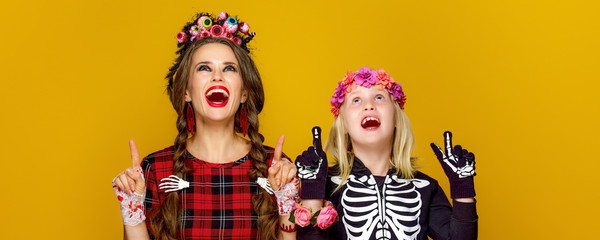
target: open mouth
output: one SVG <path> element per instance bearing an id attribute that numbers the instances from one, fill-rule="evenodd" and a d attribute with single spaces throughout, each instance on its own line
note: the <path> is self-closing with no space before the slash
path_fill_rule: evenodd
<path id="1" fill-rule="evenodd" d="M 214 86 L 209 88 L 206 92 L 205 96 L 208 103 L 211 107 L 224 107 L 227 103 L 229 98 L 229 94 L 228 89 L 222 86 Z"/>
<path id="2" fill-rule="evenodd" d="M 362 127 L 367 130 L 374 130 L 378 128 L 381 124 L 378 118 L 372 117 L 364 117 L 361 123 L 361 127 Z"/>

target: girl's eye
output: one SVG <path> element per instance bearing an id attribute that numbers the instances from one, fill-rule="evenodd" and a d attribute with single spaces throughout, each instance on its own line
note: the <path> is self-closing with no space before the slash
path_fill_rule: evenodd
<path id="1" fill-rule="evenodd" d="M 384 97 L 382 96 L 378 96 L 377 95 L 376 100 L 384 100 Z"/>
<path id="2" fill-rule="evenodd" d="M 362 101 L 358 98 L 356 98 L 352 100 L 352 103 L 359 103 Z"/>
<path id="3" fill-rule="evenodd" d="M 211 69 L 206 65 L 202 65 L 198 67 L 198 71 L 211 71 Z"/>
<path id="4" fill-rule="evenodd" d="M 236 68 L 234 66 L 230 65 L 229 65 L 225 67 L 224 71 L 231 71 L 235 72 L 236 70 Z"/>

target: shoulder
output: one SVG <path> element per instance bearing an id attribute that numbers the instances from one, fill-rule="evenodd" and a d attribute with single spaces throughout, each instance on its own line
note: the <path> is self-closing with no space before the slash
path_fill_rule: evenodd
<path id="1" fill-rule="evenodd" d="M 415 174 L 413 179 L 411 180 L 415 186 L 423 191 L 432 191 L 438 188 L 439 186 L 438 181 L 424 173 L 419 171 L 418 170 Z"/>
<path id="2" fill-rule="evenodd" d="M 416 171 L 414 177 L 415 179 L 419 179 L 426 180 L 432 182 L 434 182 L 437 186 L 437 180 L 420 171 Z"/>
<path id="3" fill-rule="evenodd" d="M 169 147 L 163 149 L 152 153 L 148 155 L 143 159 L 142 163 L 142 167 L 147 170 L 151 169 L 168 168 L 172 168 L 174 150 L 173 146 L 169 146 Z"/>

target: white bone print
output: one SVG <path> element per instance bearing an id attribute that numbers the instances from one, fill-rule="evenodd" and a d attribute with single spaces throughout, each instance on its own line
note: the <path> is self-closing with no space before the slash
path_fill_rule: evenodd
<path id="1" fill-rule="evenodd" d="M 368 239 L 374 234 L 376 239 L 380 240 L 395 239 L 410 240 L 416 238 L 420 231 L 419 219 L 421 204 L 420 193 L 415 189 L 429 185 L 429 181 L 418 179 L 407 180 L 393 176 L 387 176 L 384 181 L 382 191 L 379 190 L 373 176 L 364 176 L 357 179 L 354 175 L 350 175 L 346 184 L 346 188 L 342 194 L 341 202 L 344 209 L 344 215 L 342 220 L 346 229 L 346 234 L 349 240 Z"/>

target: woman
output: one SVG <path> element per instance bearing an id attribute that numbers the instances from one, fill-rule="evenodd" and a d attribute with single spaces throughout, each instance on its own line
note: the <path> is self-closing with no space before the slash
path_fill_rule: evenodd
<path id="1" fill-rule="evenodd" d="M 431 145 L 450 181 L 451 197 L 455 200 L 452 207 L 436 180 L 417 170 L 411 157 L 414 150 L 414 138 L 409 120 L 404 111 L 405 96 L 401 86 L 382 69 L 374 70 L 365 67 L 356 72 L 349 72 L 336 90 L 331 102 L 333 113 L 335 117 L 325 149 L 329 151 L 334 160 L 328 176 L 327 158 L 321 147 L 318 128 L 313 130 L 314 137 L 313 146 L 296 159 L 302 181 L 300 196 L 303 200 L 303 207 L 297 209 L 294 213 L 296 223 L 305 222 L 310 215 L 295 214 L 307 212 L 305 207 L 311 207 L 314 212 L 323 205 L 323 198 L 332 201 L 317 214 L 316 221 L 319 228 L 305 229 L 309 232 L 299 231 L 299 239 L 355 239 L 463 239 L 477 239 L 477 216 L 475 206 L 473 178 L 474 174 L 474 155 L 458 145 L 453 149 L 450 132 L 445 133 L 445 152 L 435 144 Z M 333 223 L 334 217 L 322 217 L 323 212 L 331 214 L 334 208 L 339 215 L 339 222 Z"/>
<path id="2" fill-rule="evenodd" d="M 262 191 L 255 182 L 268 173 L 270 185 L 276 190 L 281 186 L 289 187 L 295 173 L 295 168 L 281 152 L 283 137 L 279 141 L 276 149 L 263 146 L 263 137 L 258 131 L 259 127 L 258 116 L 263 107 L 264 97 L 261 79 L 257 69 L 249 54 L 247 44 L 255 35 L 248 32 L 248 25 L 222 13 L 216 18 L 202 12 L 177 35 L 179 43 L 179 56 L 167 76 L 169 83 L 167 90 L 174 108 L 178 115 L 176 124 L 178 132 L 174 145 L 149 155 L 142 161 L 143 178 L 140 170 L 137 150 L 134 143 L 130 142 L 134 166 L 115 178 L 113 185 L 121 202 L 127 239 L 147 239 L 151 236 L 155 239 L 258 239 L 295 238 L 295 232 L 278 231 L 290 228 L 285 216 L 279 216 L 276 205 L 267 191 Z M 285 200 L 277 199 L 280 206 L 286 201 L 295 201 L 294 196 L 288 196 Z M 144 210 L 140 206 L 145 193 Z M 239 135 L 248 136 L 249 140 Z"/>

